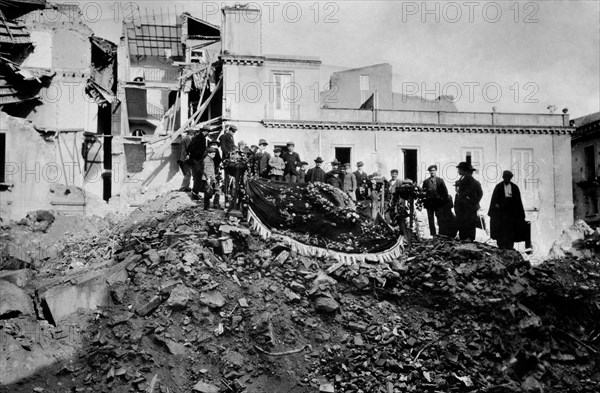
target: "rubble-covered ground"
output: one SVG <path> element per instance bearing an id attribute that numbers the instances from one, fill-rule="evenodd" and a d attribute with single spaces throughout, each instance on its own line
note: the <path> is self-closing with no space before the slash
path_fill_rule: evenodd
<path id="1" fill-rule="evenodd" d="M 4 253 L 0 274 L 0 285 L 18 301 L 0 299 L 0 360 L 4 381 L 15 382 L 0 387 L 0 392 L 283 392 L 591 392 L 600 392 L 599 263 L 593 252 L 586 258 L 564 257 L 533 267 L 518 254 L 477 243 L 429 240 L 416 245 L 405 257 L 388 264 L 363 263 L 346 266 L 334 260 L 313 259 L 297 255 L 280 242 L 259 239 L 239 219 L 219 211 L 205 212 L 177 192 L 157 198 L 126 217 L 97 220 L 88 229 L 81 219 L 59 217 L 48 226 L 43 219 L 11 225 L 2 232 L 2 243 L 38 239 L 38 248 L 52 252 L 24 257 L 15 246 L 10 257 Z M 19 373 L 23 379 L 6 378 Z"/>

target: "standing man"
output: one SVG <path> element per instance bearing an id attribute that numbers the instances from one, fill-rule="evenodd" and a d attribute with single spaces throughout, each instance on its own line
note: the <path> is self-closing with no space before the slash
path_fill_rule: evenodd
<path id="1" fill-rule="evenodd" d="M 435 237 L 437 234 L 435 223 L 435 217 L 437 217 L 439 225 L 440 218 L 438 211 L 441 207 L 447 203 L 448 192 L 444 180 L 436 176 L 437 172 L 437 165 L 430 165 L 428 169 L 430 177 L 424 181 L 422 187 L 425 192 L 424 206 L 427 211 L 430 234 Z"/>
<path id="2" fill-rule="evenodd" d="M 477 222 L 478 218 L 477 213 L 480 207 L 479 203 L 483 195 L 481 184 L 473 178 L 472 174 L 475 170 L 469 162 L 462 162 L 457 166 L 460 177 L 459 180 L 455 183 L 456 191 L 455 207 L 456 217 L 460 240 L 466 240 L 471 241 L 475 240 Z"/>
<path id="3" fill-rule="evenodd" d="M 363 170 L 364 163 L 360 160 L 357 164 L 357 170 L 353 173 L 356 179 L 357 187 L 355 192 L 357 201 L 365 200 L 367 197 L 367 188 L 368 176 Z"/>
<path id="4" fill-rule="evenodd" d="M 355 175 L 351 171 L 351 163 L 346 163 L 343 168 L 344 172 L 342 183 L 342 190 L 349 196 L 351 200 L 356 201 L 357 180 Z"/>
<path id="5" fill-rule="evenodd" d="M 192 173 L 191 161 L 189 160 L 189 156 L 187 152 L 187 149 L 191 143 L 193 137 L 195 132 L 194 128 L 189 128 L 185 130 L 185 134 L 180 143 L 180 148 L 178 160 L 178 164 L 184 176 L 179 191 L 187 192 L 191 191 L 190 184 Z"/>
<path id="6" fill-rule="evenodd" d="M 494 188 L 488 213 L 491 219 L 490 228 L 490 232 L 491 238 L 497 240 L 498 248 L 507 249 L 513 249 L 515 236 L 518 230 L 520 223 L 524 221 L 525 217 L 520 191 L 517 185 L 511 182 L 513 176 L 512 172 L 505 170 L 502 175 L 503 181 Z"/>
<path id="7" fill-rule="evenodd" d="M 281 153 L 281 157 L 285 163 L 285 169 L 284 171 L 285 181 L 291 183 L 295 183 L 298 178 L 298 173 L 297 168 L 301 161 L 299 154 L 294 151 L 295 146 L 294 142 L 287 142 L 287 149 Z"/>
<path id="8" fill-rule="evenodd" d="M 221 146 L 221 150 L 223 154 L 224 166 L 224 180 L 225 200 L 226 204 L 229 201 L 231 185 L 230 174 L 230 169 L 228 164 L 230 156 L 236 149 L 236 145 L 234 139 L 234 134 L 237 130 L 237 126 L 229 124 L 225 126 L 225 132 L 220 136 L 219 141 Z"/>
<path id="9" fill-rule="evenodd" d="M 321 157 L 317 157 L 314 161 L 315 163 L 315 167 L 308 170 L 306 177 L 306 183 L 312 183 L 319 182 L 324 183 L 326 179 L 326 175 L 325 171 L 320 167 L 324 161 Z"/>
<path id="10" fill-rule="evenodd" d="M 339 167 L 340 163 L 337 159 L 334 159 L 331 163 L 331 170 L 325 174 L 327 174 L 328 177 L 329 175 L 336 171 L 339 171 Z"/>
<path id="11" fill-rule="evenodd" d="M 193 186 L 192 191 L 192 199 L 197 200 L 199 199 L 199 193 L 201 192 L 203 165 L 204 156 L 207 146 L 206 138 L 210 131 L 209 127 L 203 127 L 194 137 L 187 149 L 192 165 Z"/>
<path id="12" fill-rule="evenodd" d="M 268 164 L 270 158 L 271 158 L 270 154 L 265 150 L 268 145 L 267 141 L 264 139 L 259 139 L 258 150 L 254 157 L 254 173 L 258 176 L 262 178 L 269 178 L 268 169 L 269 169 Z"/>
<path id="13" fill-rule="evenodd" d="M 229 158 L 229 155 L 236 149 L 236 145 L 234 139 L 234 134 L 237 130 L 237 127 L 234 125 L 227 125 L 224 133 L 220 136 L 219 140 L 223 154 L 223 159 Z"/>

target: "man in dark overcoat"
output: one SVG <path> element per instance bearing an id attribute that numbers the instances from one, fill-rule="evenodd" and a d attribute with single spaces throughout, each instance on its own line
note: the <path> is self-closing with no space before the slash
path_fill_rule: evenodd
<path id="1" fill-rule="evenodd" d="M 496 240 L 499 248 L 506 249 L 513 249 L 515 237 L 521 224 L 525 220 L 525 215 L 519 187 L 511 181 L 513 175 L 511 171 L 505 170 L 502 175 L 503 181 L 494 188 L 488 213 L 490 217 L 490 234 L 491 238 Z"/>
<path id="2" fill-rule="evenodd" d="M 457 167 L 460 177 L 455 184 L 456 189 L 455 206 L 456 219 L 460 238 L 462 240 L 474 241 L 475 239 L 478 216 L 478 211 L 480 207 L 479 203 L 482 199 L 483 193 L 481 185 L 472 175 L 475 170 L 469 162 L 460 162 Z"/>

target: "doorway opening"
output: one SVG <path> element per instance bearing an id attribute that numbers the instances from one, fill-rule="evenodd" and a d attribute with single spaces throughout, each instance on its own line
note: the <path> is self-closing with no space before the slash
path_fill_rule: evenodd
<path id="1" fill-rule="evenodd" d="M 335 147 L 335 159 L 341 163 L 342 165 L 346 163 L 351 163 L 351 147 Z"/>
<path id="2" fill-rule="evenodd" d="M 404 179 L 409 179 L 413 181 L 413 182 L 417 182 L 418 166 L 417 155 L 418 149 L 402 149 L 403 155 L 403 164 L 404 174 L 403 172 Z"/>

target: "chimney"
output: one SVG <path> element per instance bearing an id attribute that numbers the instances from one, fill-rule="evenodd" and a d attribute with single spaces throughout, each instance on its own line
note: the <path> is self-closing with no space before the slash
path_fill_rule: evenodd
<path id="1" fill-rule="evenodd" d="M 224 55 L 245 56 L 262 56 L 261 15 L 261 11 L 247 6 L 224 7 L 222 10 L 222 16 L 223 36 L 222 49 Z"/>

